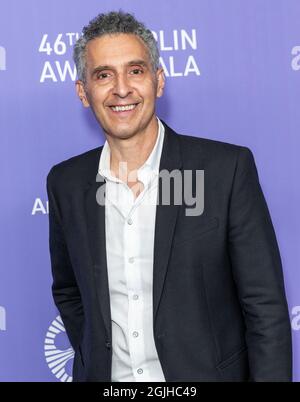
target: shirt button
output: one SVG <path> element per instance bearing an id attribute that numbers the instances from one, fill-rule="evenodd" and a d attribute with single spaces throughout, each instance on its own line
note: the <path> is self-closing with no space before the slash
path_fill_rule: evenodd
<path id="1" fill-rule="evenodd" d="M 138 370 L 137 368 L 137 373 L 140 374 L 144 373 L 143 372 L 143 369 L 139 368 Z"/>
<path id="2" fill-rule="evenodd" d="M 131 225 L 133 224 L 133 221 L 130 217 L 127 221 L 128 224 Z"/>
<path id="3" fill-rule="evenodd" d="M 133 337 L 138 337 L 139 333 L 136 331 L 135 331 L 132 333 Z"/>
<path id="4" fill-rule="evenodd" d="M 136 300 L 140 297 L 136 294 L 134 296 L 133 294 L 133 299 Z"/>
<path id="5" fill-rule="evenodd" d="M 134 261 L 134 257 L 131 257 L 128 259 L 129 263 L 133 263 Z"/>

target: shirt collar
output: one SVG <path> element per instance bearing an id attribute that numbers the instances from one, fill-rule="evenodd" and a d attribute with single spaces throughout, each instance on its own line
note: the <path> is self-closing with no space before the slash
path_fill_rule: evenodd
<path id="1" fill-rule="evenodd" d="M 144 172 L 155 173 L 157 176 L 159 173 L 159 168 L 164 138 L 164 133 L 165 129 L 162 123 L 158 117 L 156 117 L 158 121 L 158 133 L 157 137 L 156 142 L 150 154 L 147 159 L 142 166 L 138 169 L 137 173 L 139 179 Z M 98 172 L 101 176 L 107 179 L 116 182 L 123 182 L 111 174 L 110 167 L 110 160 L 111 154 L 110 147 L 106 139 L 100 157 Z"/>

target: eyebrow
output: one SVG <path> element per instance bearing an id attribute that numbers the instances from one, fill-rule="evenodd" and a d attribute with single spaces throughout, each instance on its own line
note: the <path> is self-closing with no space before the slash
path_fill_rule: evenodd
<path id="1" fill-rule="evenodd" d="M 113 66 L 105 65 L 99 65 L 93 69 L 92 74 L 93 75 L 98 72 L 105 70 L 113 70 L 114 68 Z M 147 63 L 143 60 L 142 59 L 138 59 L 136 60 L 132 60 L 127 63 L 126 62 L 126 66 L 130 66 L 139 65 L 145 67 L 147 67 Z"/>

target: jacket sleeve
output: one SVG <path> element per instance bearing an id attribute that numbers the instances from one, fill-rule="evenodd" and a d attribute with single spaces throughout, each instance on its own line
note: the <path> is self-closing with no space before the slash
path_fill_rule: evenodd
<path id="1" fill-rule="evenodd" d="M 280 255 L 272 223 L 266 202 L 260 186 L 257 171 L 252 153 L 248 148 L 240 147 L 232 189 L 229 211 L 229 248 L 233 274 L 243 312 L 246 325 L 246 340 L 248 348 L 250 375 L 250 381 L 292 381 L 292 357 L 291 330 Z"/>
<path id="2" fill-rule="evenodd" d="M 47 177 L 47 185 L 49 216 L 49 244 L 52 275 L 53 279 L 52 288 L 52 292 L 55 304 L 59 311 L 62 319 L 70 342 L 75 351 L 81 338 L 81 333 L 83 326 L 84 316 L 80 293 L 72 267 L 66 242 L 64 237 L 63 228 L 58 208 L 53 191 L 54 176 L 52 167 Z"/>

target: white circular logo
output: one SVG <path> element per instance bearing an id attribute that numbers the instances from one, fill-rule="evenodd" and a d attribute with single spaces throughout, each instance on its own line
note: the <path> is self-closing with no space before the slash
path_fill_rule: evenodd
<path id="1" fill-rule="evenodd" d="M 62 382 L 72 382 L 72 376 L 67 373 L 66 366 L 69 365 L 69 361 L 74 358 L 74 351 L 72 347 L 67 348 L 62 350 L 56 346 L 55 342 L 56 338 L 59 334 L 65 333 L 65 329 L 64 325 L 60 316 L 57 316 L 52 322 L 48 329 L 45 339 L 44 346 L 44 350 L 46 361 L 50 370 L 55 376 L 58 379 Z"/>

